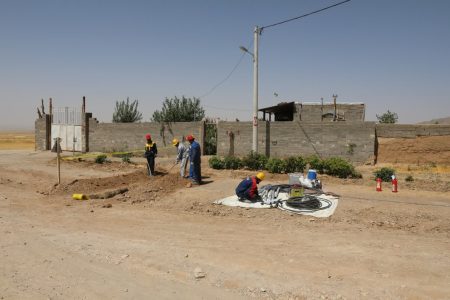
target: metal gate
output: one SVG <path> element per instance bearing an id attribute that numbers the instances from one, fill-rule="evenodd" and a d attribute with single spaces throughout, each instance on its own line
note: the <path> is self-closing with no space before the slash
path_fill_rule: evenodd
<path id="1" fill-rule="evenodd" d="M 52 115 L 51 136 L 52 142 L 52 146 L 56 138 L 61 138 L 61 150 L 66 151 L 73 151 L 82 152 L 82 113 L 81 109 L 65 107 L 61 108 L 54 108 Z"/>
<path id="2" fill-rule="evenodd" d="M 203 153 L 206 155 L 216 155 L 217 153 L 217 123 L 213 122 L 206 123 L 205 121 L 204 126 L 204 133 L 205 133 L 203 149 L 204 149 Z"/>

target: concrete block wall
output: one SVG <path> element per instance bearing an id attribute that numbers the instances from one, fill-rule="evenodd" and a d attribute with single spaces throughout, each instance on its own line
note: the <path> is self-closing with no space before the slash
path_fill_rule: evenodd
<path id="1" fill-rule="evenodd" d="M 50 119 L 50 115 L 44 115 L 44 117 L 35 120 L 35 150 L 43 151 L 48 150 L 50 149 L 50 145 L 51 143 L 50 138 L 51 128 Z"/>
<path id="2" fill-rule="evenodd" d="M 253 138 L 253 126 L 252 122 L 219 122 L 217 126 L 217 155 L 226 156 L 230 155 L 233 156 L 243 156 L 247 154 L 252 150 Z M 268 149 L 266 149 L 267 144 L 266 139 L 269 121 L 259 121 L 258 126 L 258 144 L 259 152 L 268 155 Z"/>
<path id="3" fill-rule="evenodd" d="M 450 125 L 434 125 L 422 124 L 418 125 L 400 124 L 376 124 L 376 129 L 377 137 L 390 138 L 414 138 L 420 136 L 445 136 L 450 135 Z"/>
<path id="4" fill-rule="evenodd" d="M 317 124 L 303 124 L 299 122 L 275 122 L 270 124 L 270 156 L 279 157 L 284 157 L 294 155 L 307 155 L 316 154 L 323 158 L 334 156 L 338 156 L 346 158 L 354 162 L 363 162 L 373 159 L 375 148 L 375 124 L 369 122 L 357 124 L 334 123 L 334 124 L 323 123 Z"/>
<path id="5" fill-rule="evenodd" d="M 296 121 L 292 122 L 259 122 L 258 142 L 259 152 L 272 157 L 285 157 L 293 155 L 306 155 L 317 154 L 322 157 L 338 156 L 345 157 L 354 162 L 363 162 L 373 159 L 375 147 L 375 123 L 367 122 L 355 124 L 349 123 L 337 123 L 329 124 L 325 123 L 305 124 Z M 245 156 L 252 150 L 252 122 L 218 122 L 218 143 L 217 154 L 223 156 L 228 155 Z"/>
<path id="6" fill-rule="evenodd" d="M 327 118 L 322 120 L 322 105 L 318 103 L 303 103 L 305 104 L 298 103 L 296 106 L 296 113 L 293 120 L 308 123 L 332 122 L 333 118 Z M 336 105 L 337 111 L 339 116 L 343 115 L 345 118 L 345 122 L 364 122 L 365 116 L 365 106 L 362 102 L 361 104 L 355 103 L 349 104 L 341 103 Z M 334 114 L 334 104 L 330 103 L 324 103 L 323 108 L 323 114 L 331 113 Z"/>
<path id="7" fill-rule="evenodd" d="M 151 122 L 137 123 L 99 123 L 94 119 L 90 119 L 88 124 L 89 130 L 89 152 L 104 152 L 142 150 L 145 145 L 145 134 L 150 133 L 153 141 L 157 143 L 158 151 L 158 155 L 171 155 L 176 153 L 176 148 L 172 146 L 171 142 L 173 138 L 181 139 L 187 135 L 192 134 L 201 145 L 203 145 L 204 126 L 204 122 L 183 122 L 173 123 L 169 126 L 165 124 L 164 134 L 164 138 L 161 134 L 161 124 Z"/>

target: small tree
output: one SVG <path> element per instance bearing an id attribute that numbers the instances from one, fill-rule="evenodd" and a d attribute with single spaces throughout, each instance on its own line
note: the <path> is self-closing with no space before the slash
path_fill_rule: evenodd
<path id="1" fill-rule="evenodd" d="M 192 99 L 182 96 L 182 98 L 175 97 L 170 99 L 165 97 L 161 111 L 157 110 L 153 113 L 152 117 L 152 121 L 161 123 L 180 122 L 185 122 L 198 121 L 202 120 L 205 116 L 205 112 L 200 103 L 200 99 L 193 97 Z"/>
<path id="2" fill-rule="evenodd" d="M 137 108 L 138 106 L 138 100 L 135 100 L 131 103 L 130 104 L 128 96 L 126 102 L 124 101 L 120 101 L 122 102 L 116 101 L 115 113 L 114 111 L 113 116 L 113 122 L 116 123 L 131 123 L 139 121 L 142 119 L 142 113 L 138 112 Z"/>
<path id="3" fill-rule="evenodd" d="M 171 122 L 186 122 L 199 121 L 203 119 L 205 115 L 204 109 L 200 105 L 200 99 L 196 98 L 187 98 L 183 96 L 181 98 L 175 97 L 170 99 L 166 97 L 163 104 L 161 111 L 157 110 L 152 115 L 151 121 L 160 123 L 161 126 L 160 130 L 160 134 L 163 140 L 164 145 L 166 144 L 165 135 L 165 124 L 167 124 L 168 129 L 170 133 L 172 133 L 171 126 Z"/>
<path id="4" fill-rule="evenodd" d="M 387 112 L 381 115 L 382 116 L 376 115 L 376 116 L 380 124 L 381 123 L 388 123 L 392 124 L 397 122 L 398 118 L 398 117 L 397 113 L 393 112 L 391 112 L 388 110 Z"/>

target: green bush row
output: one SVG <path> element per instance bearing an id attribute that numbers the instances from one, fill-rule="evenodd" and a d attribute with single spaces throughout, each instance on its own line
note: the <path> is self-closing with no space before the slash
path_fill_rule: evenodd
<path id="1" fill-rule="evenodd" d="M 354 168 L 352 164 L 341 158 L 337 157 L 331 157 L 326 159 L 322 159 L 315 155 L 304 158 L 301 156 L 292 156 L 284 159 L 278 158 L 268 158 L 264 155 L 252 152 L 249 153 L 249 154 L 241 159 L 237 157 L 233 157 L 229 156 L 222 158 L 214 156 L 209 159 L 209 166 L 214 169 L 236 169 L 245 168 L 251 170 L 266 170 L 272 173 L 288 173 L 303 172 L 308 163 L 311 169 L 315 169 L 322 174 L 326 174 L 343 178 L 353 177 L 360 178 L 361 176 Z"/>

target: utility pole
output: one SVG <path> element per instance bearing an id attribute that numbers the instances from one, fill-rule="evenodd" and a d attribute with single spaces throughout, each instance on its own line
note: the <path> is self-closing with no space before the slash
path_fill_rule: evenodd
<path id="1" fill-rule="evenodd" d="M 253 138 L 252 151 L 256 153 L 258 152 L 258 40 L 261 29 L 257 26 L 255 26 L 254 33 L 254 51 L 253 55 L 254 71 L 254 75 L 253 98 Z"/>
<path id="2" fill-rule="evenodd" d="M 60 173 L 61 173 L 60 168 L 60 157 L 61 147 L 60 145 L 61 139 L 62 138 L 58 137 L 54 139 L 55 141 L 56 146 L 57 160 L 57 172 L 58 186 L 61 182 L 61 178 Z"/>

